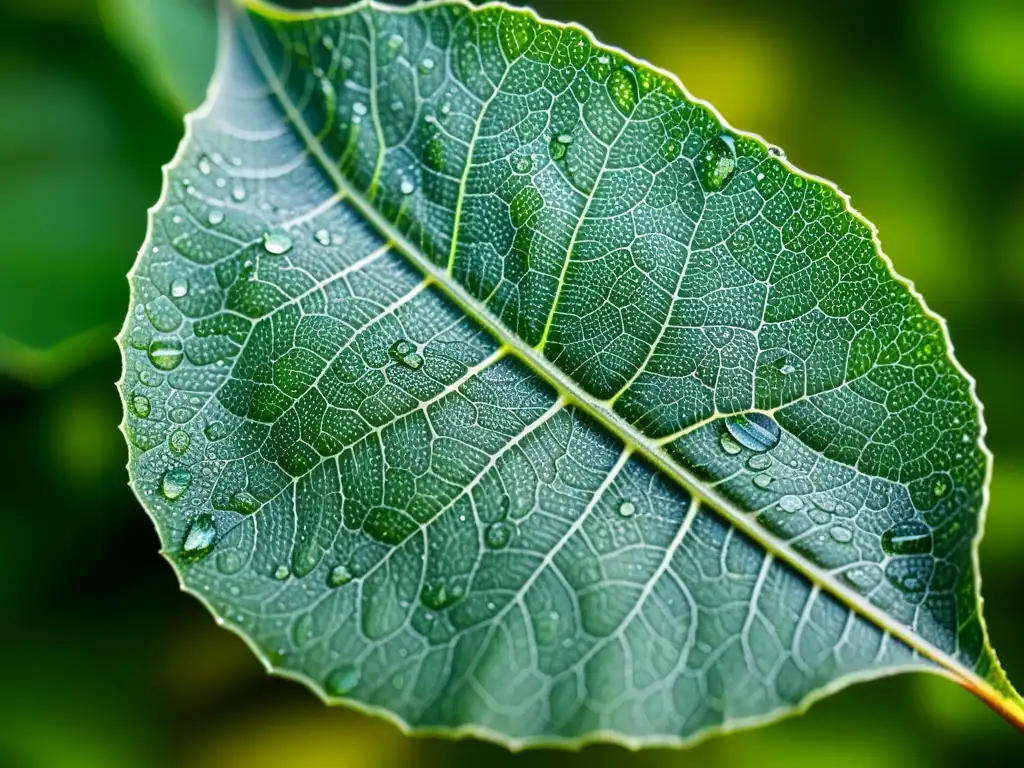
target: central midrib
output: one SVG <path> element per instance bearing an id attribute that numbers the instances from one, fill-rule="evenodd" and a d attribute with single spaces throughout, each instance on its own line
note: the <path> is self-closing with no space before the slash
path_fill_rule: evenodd
<path id="1" fill-rule="evenodd" d="M 343 194 L 369 223 L 442 291 L 450 300 L 518 357 L 532 370 L 540 375 L 570 403 L 587 413 L 639 454 L 773 555 L 878 627 L 972 687 L 990 689 L 989 683 L 939 648 L 918 635 L 814 564 L 805 560 L 786 543 L 752 522 L 750 515 L 739 509 L 713 489 L 705 487 L 697 477 L 666 455 L 659 445 L 592 397 L 578 384 L 508 328 L 451 276 L 419 252 L 341 173 L 314 135 L 284 89 L 259 41 L 251 22 L 244 13 L 236 13 L 249 49 L 263 76 L 308 149 Z"/>

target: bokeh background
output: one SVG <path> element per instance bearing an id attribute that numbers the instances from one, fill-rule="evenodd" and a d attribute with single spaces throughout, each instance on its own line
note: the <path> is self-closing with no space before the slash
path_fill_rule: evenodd
<path id="1" fill-rule="evenodd" d="M 126 273 L 144 236 L 147 208 L 159 197 L 160 165 L 170 159 L 182 132 L 181 115 L 200 101 L 214 60 L 214 17 L 211 0 L 0 0 L 0 611 L 0 766 L 471 766 L 758 766 L 900 766 L 1007 765 L 1024 754 L 1024 737 L 952 683 L 928 676 L 904 676 L 857 685 L 813 707 L 808 714 L 759 730 L 711 740 L 689 751 L 654 750 L 632 755 L 616 747 L 592 746 L 579 753 L 537 751 L 515 756 L 481 742 L 406 738 L 387 723 L 341 709 L 328 709 L 298 684 L 268 677 L 240 639 L 218 628 L 197 602 L 179 592 L 171 568 L 157 555 L 158 538 L 128 488 L 117 394 L 119 358 L 113 339 L 128 305 Z M 980 550 L 991 637 L 1011 678 L 1024 686 L 1024 397 L 1024 3 L 1019 0 L 877 0 L 849 2 L 734 0 L 534 0 L 542 16 L 582 22 L 600 38 L 677 73 L 692 93 L 715 104 L 731 123 L 783 147 L 798 166 L 836 181 L 879 228 L 886 251 L 948 322 L 959 359 L 978 380 L 996 460 L 987 535 Z"/>

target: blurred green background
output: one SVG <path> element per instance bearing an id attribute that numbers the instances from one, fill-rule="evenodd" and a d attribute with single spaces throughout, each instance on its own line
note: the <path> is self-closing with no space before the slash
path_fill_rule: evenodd
<path id="1" fill-rule="evenodd" d="M 1001 765 L 1024 752 L 1024 737 L 951 683 L 927 676 L 904 676 L 857 685 L 778 725 L 710 741 L 685 753 L 659 749 L 633 755 L 615 747 L 591 746 L 579 753 L 533 752 L 516 756 L 482 743 L 403 738 L 390 724 L 325 706 L 299 685 L 268 677 L 240 639 L 218 628 L 198 603 L 177 591 L 173 572 L 157 554 L 157 536 L 127 487 L 118 397 L 119 357 L 113 339 L 127 308 L 126 273 L 144 236 L 147 208 L 159 197 L 161 164 L 171 158 L 181 134 L 181 114 L 200 101 L 213 60 L 214 20 L 209 0 L 0 0 L 0 600 L 7 629 L 0 636 L 0 766 L 357 766 L 404 765 L 659 766 L 918 766 Z M 959 359 L 978 380 L 996 460 L 988 532 L 981 549 L 988 624 L 1009 676 L 1024 686 L 1024 620 L 1019 589 L 1024 573 L 1024 283 L 1024 3 L 1019 0 L 876 0 L 848 3 L 679 0 L 536 0 L 542 16 L 582 22 L 599 37 L 677 73 L 692 93 L 715 104 L 730 122 L 783 147 L 796 165 L 836 181 L 877 227 L 899 271 L 914 280 L 933 308 L 947 317 Z"/>

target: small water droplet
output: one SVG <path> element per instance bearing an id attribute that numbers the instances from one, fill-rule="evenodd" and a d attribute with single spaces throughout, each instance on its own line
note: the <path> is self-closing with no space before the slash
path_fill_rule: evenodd
<path id="1" fill-rule="evenodd" d="M 389 38 L 388 43 L 388 49 L 390 54 L 393 55 L 397 53 L 401 48 L 404 42 L 404 38 L 400 35 L 396 34 L 392 34 Z"/>
<path id="2" fill-rule="evenodd" d="M 495 549 L 502 549 L 508 545 L 512 536 L 512 526 L 508 523 L 504 521 L 498 521 L 489 525 L 485 532 L 485 541 L 488 547 Z"/>
<path id="3" fill-rule="evenodd" d="M 181 342 L 175 339 L 155 340 L 148 346 L 148 357 L 152 364 L 159 369 L 169 371 L 178 367 L 182 360 L 183 355 Z"/>
<path id="4" fill-rule="evenodd" d="M 423 73 L 427 73 L 433 70 L 435 66 L 435 63 L 433 59 L 428 57 L 423 59 L 420 65 L 420 68 Z"/>
<path id="5" fill-rule="evenodd" d="M 764 414 L 755 412 L 728 417 L 725 421 L 726 428 L 731 436 L 739 443 L 750 450 L 761 453 L 768 451 L 777 445 L 781 436 L 781 430 L 777 423 L 770 417 Z"/>
<path id="6" fill-rule="evenodd" d="M 567 145 L 556 138 L 549 143 L 549 154 L 552 160 L 558 161 L 564 158 L 567 152 Z"/>
<path id="7" fill-rule="evenodd" d="M 720 437 L 720 445 L 722 449 L 726 454 L 734 456 L 742 452 L 742 446 L 734 440 L 729 434 L 722 434 Z"/>
<path id="8" fill-rule="evenodd" d="M 227 550 L 218 555 L 216 563 L 218 569 L 222 574 L 231 575 L 240 571 L 243 566 L 243 561 L 240 555 L 236 552 L 231 550 Z"/>
<path id="9" fill-rule="evenodd" d="M 189 486 L 192 480 L 192 476 L 188 469 L 180 468 L 175 468 L 167 471 L 162 478 L 160 488 L 160 492 L 167 500 L 172 501 L 176 500 L 182 496 Z"/>
<path id="10" fill-rule="evenodd" d="M 284 580 L 288 578 L 290 574 L 290 571 L 288 567 L 284 565 L 279 565 L 276 569 L 273 575 L 275 579 L 280 580 Z"/>
<path id="11" fill-rule="evenodd" d="M 182 278 L 177 278 L 171 284 L 171 295 L 175 298 L 181 298 L 187 295 L 189 288 L 188 281 Z"/>
<path id="12" fill-rule="evenodd" d="M 766 489 L 774 482 L 774 478 L 765 474 L 758 474 L 753 479 L 754 485 L 762 489 Z"/>
<path id="13" fill-rule="evenodd" d="M 292 628 L 292 639 L 295 645 L 301 647 L 310 642 L 314 636 L 314 627 L 312 615 L 307 613 L 299 617 L 295 622 Z"/>
<path id="14" fill-rule="evenodd" d="M 781 357 L 774 362 L 774 366 L 782 375 L 787 376 L 791 375 L 797 370 L 793 365 L 789 363 L 787 357 Z"/>
<path id="15" fill-rule="evenodd" d="M 747 463 L 747 467 L 752 470 L 758 471 L 765 470 L 772 466 L 773 461 L 770 455 L 766 454 L 755 454 L 748 459 Z"/>
<path id="16" fill-rule="evenodd" d="M 947 492 L 948 486 L 945 481 L 940 479 L 941 480 L 936 481 L 933 487 L 933 494 L 937 497 L 941 497 Z"/>
<path id="17" fill-rule="evenodd" d="M 438 611 L 445 609 L 458 601 L 463 596 L 463 591 L 462 587 L 457 585 L 449 588 L 446 582 L 442 582 L 427 584 L 421 592 L 420 599 L 425 606 L 433 610 Z"/>
<path id="18" fill-rule="evenodd" d="M 190 445 L 190 434 L 184 430 L 176 430 L 169 436 L 168 444 L 171 451 L 179 455 L 184 454 L 188 449 Z"/>
<path id="19" fill-rule="evenodd" d="M 349 664 L 345 664 L 334 669 L 327 678 L 325 682 L 325 689 L 329 696 L 343 696 L 348 694 L 355 690 L 359 683 L 360 679 L 360 674 L 356 667 Z"/>
<path id="20" fill-rule="evenodd" d="M 542 645 L 552 645 L 557 638 L 560 619 L 560 615 L 555 611 L 549 611 L 537 617 L 535 621 L 535 634 L 538 642 Z"/>
<path id="21" fill-rule="evenodd" d="M 355 102 L 352 107 L 353 113 L 358 116 L 365 116 L 368 111 L 367 107 L 364 103 L 360 102 Z"/>
<path id="22" fill-rule="evenodd" d="M 201 174 L 205 175 L 209 175 L 212 171 L 212 167 L 210 161 L 206 157 L 202 157 L 198 163 L 198 168 Z"/>
<path id="23" fill-rule="evenodd" d="M 702 177 L 706 187 L 710 191 L 717 191 L 724 187 L 733 175 L 737 164 L 735 141 L 733 137 L 727 134 L 722 134 L 707 147 L 702 158 Z"/>
<path id="24" fill-rule="evenodd" d="M 151 409 L 151 403 L 148 397 L 144 395 L 133 395 L 130 402 L 132 412 L 138 417 L 145 419 L 150 415 Z"/>
<path id="25" fill-rule="evenodd" d="M 263 235 L 264 248 L 267 252 L 273 255 L 282 255 L 287 253 L 293 248 L 293 243 L 290 237 L 286 234 L 282 232 L 268 233 Z"/>
<path id="26" fill-rule="evenodd" d="M 319 244 L 326 247 L 330 245 L 332 241 L 330 232 L 325 229 L 319 229 L 315 234 L 315 238 Z"/>
<path id="27" fill-rule="evenodd" d="M 328 576 L 328 585 L 332 587 L 339 587 L 348 583 L 353 579 L 353 575 L 345 565 L 338 565 L 331 570 Z"/>
<path id="28" fill-rule="evenodd" d="M 812 506 L 808 511 L 808 516 L 812 522 L 818 525 L 824 525 L 830 522 L 832 518 L 831 514 L 824 510 L 816 506 Z"/>
<path id="29" fill-rule="evenodd" d="M 209 213 L 208 217 L 208 221 L 210 225 L 215 226 L 220 224 L 223 222 L 225 217 L 223 212 L 219 210 L 214 210 Z"/>
<path id="30" fill-rule="evenodd" d="M 768 148 L 769 154 L 774 157 L 779 158 L 785 158 L 786 154 L 782 149 L 776 146 L 772 145 Z"/>
<path id="31" fill-rule="evenodd" d="M 441 108 L 441 111 L 443 115 L 447 115 L 449 114 L 451 110 L 451 105 L 448 103 L 444 103 Z"/>
<path id="32" fill-rule="evenodd" d="M 839 543 L 849 543 L 853 537 L 853 533 L 846 526 L 838 525 L 831 528 L 829 532 L 832 538 Z"/>
<path id="33" fill-rule="evenodd" d="M 861 591 L 864 592 L 876 586 L 881 580 L 882 576 L 882 572 L 880 567 L 874 564 L 867 564 L 850 567 L 843 575 L 846 580 Z"/>
<path id="34" fill-rule="evenodd" d="M 531 158 L 527 156 L 521 156 L 515 160 L 514 165 L 515 172 L 523 174 L 528 173 L 532 170 L 533 164 Z"/>
<path id="35" fill-rule="evenodd" d="M 899 555 L 926 554 L 932 551 L 932 538 L 930 530 L 924 523 L 913 521 L 898 523 L 883 533 L 881 539 L 882 548 L 888 555 Z"/>
<path id="36" fill-rule="evenodd" d="M 608 93 L 616 107 L 625 115 L 631 115 L 639 100 L 639 87 L 635 73 L 631 66 L 625 66 L 612 72 L 607 81 Z"/>
<path id="37" fill-rule="evenodd" d="M 217 535 L 215 522 L 212 515 L 203 513 L 199 515 L 191 522 L 182 545 L 182 556 L 187 559 L 194 560 L 202 558 L 213 548 Z"/>
<path id="38" fill-rule="evenodd" d="M 400 339 L 393 344 L 389 350 L 389 354 L 394 361 L 412 370 L 418 370 L 424 364 L 424 358 L 419 354 L 416 345 L 409 341 L 404 339 Z"/>
<path id="39" fill-rule="evenodd" d="M 245 189 L 242 185 L 238 184 L 233 187 L 232 192 L 232 198 L 237 202 L 241 202 L 245 200 L 247 194 Z"/>
<path id="40" fill-rule="evenodd" d="M 631 517 L 635 514 L 636 508 L 633 502 L 627 500 L 621 502 L 618 508 L 618 512 L 620 516 L 627 518 Z"/>
<path id="41" fill-rule="evenodd" d="M 803 502 L 798 496 L 792 495 L 785 495 L 778 500 L 779 507 L 784 511 L 791 514 L 800 510 L 803 506 Z"/>
<path id="42" fill-rule="evenodd" d="M 411 195 L 415 190 L 415 186 L 412 181 L 407 179 L 403 179 L 400 184 L 400 188 L 401 194 L 406 195 Z"/>
<path id="43" fill-rule="evenodd" d="M 573 137 L 569 134 L 560 134 L 554 139 L 559 143 L 566 145 L 570 145 L 573 141 Z"/>
<path id="44" fill-rule="evenodd" d="M 227 432 L 226 426 L 222 422 L 216 421 L 208 424 L 204 429 L 204 434 L 210 441 L 216 441 L 221 439 L 226 436 Z"/>
<path id="45" fill-rule="evenodd" d="M 236 511 L 242 514 L 251 514 L 258 510 L 260 506 L 259 500 L 250 493 L 246 491 L 239 491 L 232 496 L 231 501 L 231 507 Z"/>

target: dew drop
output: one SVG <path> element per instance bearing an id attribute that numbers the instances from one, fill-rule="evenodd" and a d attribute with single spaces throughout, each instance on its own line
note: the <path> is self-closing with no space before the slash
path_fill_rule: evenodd
<path id="1" fill-rule="evenodd" d="M 631 115 L 639 100 L 639 88 L 633 67 L 626 66 L 613 71 L 607 81 L 608 92 L 615 106 L 625 115 Z"/>
<path id="2" fill-rule="evenodd" d="M 393 344 L 389 350 L 389 354 L 394 361 L 411 370 L 418 370 L 424 364 L 424 358 L 418 353 L 417 346 L 408 340 L 400 339 Z"/>
<path id="3" fill-rule="evenodd" d="M 433 70 L 435 66 L 434 60 L 430 58 L 424 58 L 420 65 L 421 72 L 427 73 Z"/>
<path id="4" fill-rule="evenodd" d="M 841 525 L 838 525 L 831 528 L 829 531 L 830 536 L 838 543 L 848 543 L 852 541 L 853 535 L 849 528 Z"/>
<path id="5" fill-rule="evenodd" d="M 263 237 L 264 245 L 264 249 L 269 253 L 273 255 L 282 255 L 287 253 L 293 248 L 293 243 L 291 239 L 287 234 L 280 232 L 274 233 L 265 233 Z"/>
<path id="6" fill-rule="evenodd" d="M 169 447 L 172 452 L 179 455 L 184 454 L 189 448 L 191 439 L 189 433 L 184 430 L 174 430 L 170 436 L 168 442 Z"/>
<path id="7" fill-rule="evenodd" d="M 898 523 L 883 533 L 881 539 L 882 548 L 887 554 L 896 555 L 927 554 L 932 551 L 932 538 L 930 530 L 925 524 L 915 521 Z"/>
<path id="8" fill-rule="evenodd" d="M 730 180 L 734 173 L 737 163 L 734 137 L 727 134 L 722 134 L 707 147 L 702 157 L 702 177 L 706 187 L 710 191 L 718 191 Z"/>
<path id="9" fill-rule="evenodd" d="M 243 560 L 236 552 L 229 550 L 220 553 L 217 558 L 216 563 L 219 572 L 226 575 L 231 575 L 240 571 L 243 565 Z"/>
<path id="10" fill-rule="evenodd" d="M 438 582 L 440 583 L 426 585 L 421 593 L 421 600 L 424 605 L 429 608 L 436 611 L 442 610 L 454 604 L 462 597 L 463 589 L 459 586 L 454 586 L 450 590 L 445 582 Z"/>
<path id="11" fill-rule="evenodd" d="M 415 186 L 413 182 L 407 179 L 403 179 L 400 184 L 400 188 L 401 194 L 408 196 L 412 194 L 415 190 Z"/>
<path id="12" fill-rule="evenodd" d="M 797 369 L 789 363 L 787 357 L 781 357 L 774 362 L 774 366 L 783 376 L 788 376 L 796 372 Z"/>
<path id="13" fill-rule="evenodd" d="M 765 474 L 758 474 L 753 479 L 754 485 L 762 489 L 766 489 L 774 482 L 774 478 Z"/>
<path id="14" fill-rule="evenodd" d="M 798 496 L 792 495 L 785 495 L 779 499 L 778 506 L 784 511 L 791 514 L 800 510 L 803 506 L 803 502 Z"/>
<path id="15" fill-rule="evenodd" d="M 634 503 L 628 500 L 621 502 L 618 508 L 618 514 L 622 517 L 627 518 L 631 517 L 635 514 L 636 508 Z"/>
<path id="16" fill-rule="evenodd" d="M 250 493 L 246 491 L 239 491 L 232 496 L 231 501 L 231 507 L 236 511 L 242 514 L 251 514 L 258 510 L 260 506 L 260 502 Z"/>
<path id="17" fill-rule="evenodd" d="M 514 161 L 514 168 L 517 173 L 525 174 L 531 172 L 533 165 L 532 160 L 526 156 L 521 156 Z"/>
<path id="18" fill-rule="evenodd" d="M 209 440 L 214 441 L 222 439 L 227 435 L 227 428 L 222 422 L 216 421 L 208 424 L 204 429 L 204 434 Z"/>
<path id="19" fill-rule="evenodd" d="M 360 102 L 355 102 L 352 107 L 353 113 L 358 116 L 365 116 L 368 111 L 367 107 L 364 103 Z"/>
<path id="20" fill-rule="evenodd" d="M 785 158 L 786 156 L 785 152 L 780 148 L 771 144 L 768 149 L 769 154 L 774 157 L 779 158 Z"/>
<path id="21" fill-rule="evenodd" d="M 832 518 L 828 512 L 813 505 L 808 512 L 808 516 L 812 522 L 818 525 L 824 525 L 830 522 Z"/>
<path id="22" fill-rule="evenodd" d="M 559 161 L 565 157 L 567 150 L 567 145 L 556 138 L 549 143 L 549 154 L 552 160 Z"/>
<path id="23" fill-rule="evenodd" d="M 187 295 L 189 288 L 188 281 L 182 278 L 177 278 L 171 284 L 171 295 L 175 298 L 181 298 Z"/>
<path id="24" fill-rule="evenodd" d="M 149 417 L 151 410 L 151 403 L 148 397 L 144 395 L 133 395 L 130 403 L 132 412 L 138 417 L 144 419 Z"/>
<path id="25" fill-rule="evenodd" d="M 781 435 L 781 431 L 777 423 L 769 416 L 757 412 L 728 417 L 725 421 L 726 428 L 731 436 L 743 446 L 756 452 L 763 453 L 775 447 L 779 442 Z"/>
<path id="26" fill-rule="evenodd" d="M 352 665 L 347 664 L 338 667 L 333 670 L 327 678 L 325 682 L 325 689 L 329 696 L 343 696 L 348 694 L 355 690 L 359 683 L 360 679 L 360 674 L 356 667 Z"/>
<path id="27" fill-rule="evenodd" d="M 274 578 L 278 580 L 284 580 L 288 578 L 290 574 L 289 568 L 284 565 L 279 565 L 274 572 Z"/>
<path id="28" fill-rule="evenodd" d="M 747 467 L 752 470 L 758 471 L 765 470 L 772 466 L 773 462 L 769 454 L 755 454 L 748 459 L 747 463 Z"/>
<path id="29" fill-rule="evenodd" d="M 319 229 L 315 234 L 315 238 L 319 244 L 326 247 L 330 245 L 332 241 L 330 232 L 325 229 Z"/>
<path id="30" fill-rule="evenodd" d="M 161 495 L 169 501 L 174 501 L 181 497 L 188 487 L 192 479 L 191 473 L 187 469 L 181 468 L 175 468 L 167 471 L 162 478 L 160 488 Z"/>
<path id="31" fill-rule="evenodd" d="M 232 198 L 237 202 L 243 202 L 246 198 L 246 192 L 245 188 L 241 185 L 235 185 L 232 190 Z"/>
<path id="32" fill-rule="evenodd" d="M 203 513 L 197 516 L 191 523 L 187 531 L 182 547 L 182 556 L 191 560 L 199 559 L 206 555 L 213 547 L 216 540 L 216 525 L 212 515 Z"/>
<path id="33" fill-rule="evenodd" d="M 509 543 L 512 536 L 512 526 L 508 523 L 504 521 L 498 521 L 489 525 L 485 532 L 485 541 L 488 547 L 495 549 L 504 549 Z"/>
<path id="34" fill-rule="evenodd" d="M 401 35 L 393 34 L 389 37 L 388 44 L 388 50 L 390 55 L 394 55 L 398 53 L 404 43 L 404 39 Z"/>
<path id="35" fill-rule="evenodd" d="M 742 452 L 742 446 L 734 440 L 729 434 L 722 434 L 720 437 L 720 444 L 722 449 L 726 454 L 734 456 Z"/>
<path id="36" fill-rule="evenodd" d="M 212 167 L 209 160 L 205 156 L 199 160 L 198 164 L 198 168 L 201 174 L 205 175 L 209 175 L 212 171 Z"/>
<path id="37" fill-rule="evenodd" d="M 869 590 L 878 584 L 881 580 L 882 576 L 882 572 L 880 567 L 874 564 L 866 564 L 851 567 L 843 573 L 844 578 L 851 584 L 859 590 L 863 592 Z"/>
<path id="38" fill-rule="evenodd" d="M 155 340 L 148 346 L 148 358 L 157 369 L 168 371 L 175 369 L 182 362 L 183 355 L 181 342 L 175 339 L 169 340 Z"/>
<path id="39" fill-rule="evenodd" d="M 339 587 L 348 583 L 353 579 L 353 575 L 345 565 L 338 565 L 329 572 L 327 581 L 329 586 L 334 587 Z"/>
<path id="40" fill-rule="evenodd" d="M 301 647 L 307 644 L 313 639 L 314 633 L 314 628 L 312 615 L 307 613 L 298 618 L 295 622 L 292 628 L 292 639 L 295 645 Z"/>
<path id="41" fill-rule="evenodd" d="M 221 224 L 224 220 L 225 216 L 223 212 L 219 210 L 214 210 L 209 213 L 208 220 L 209 224 L 213 226 Z"/>

